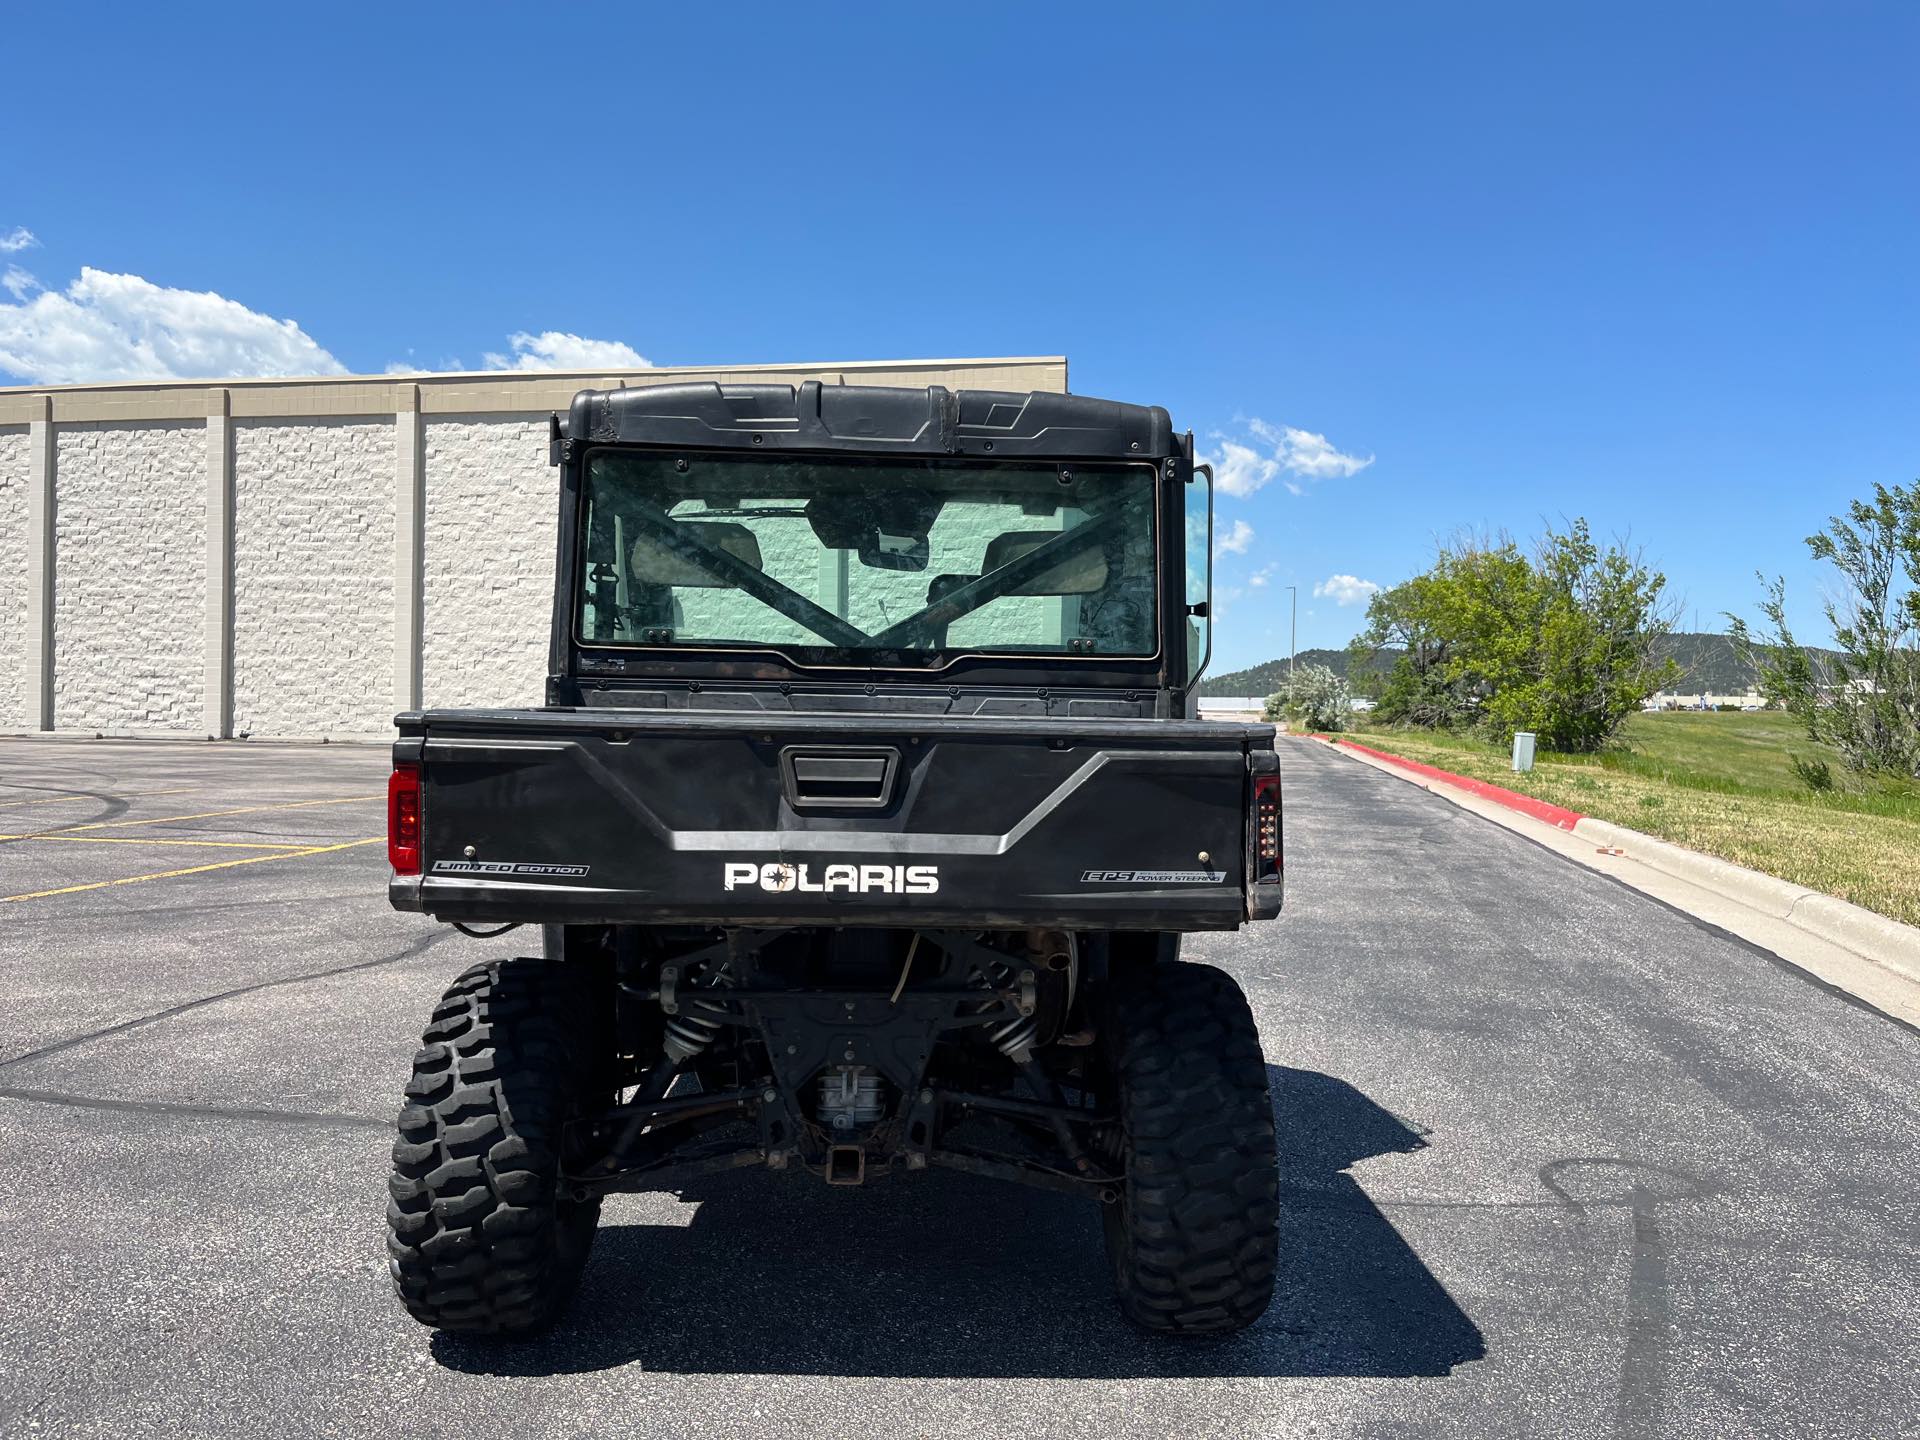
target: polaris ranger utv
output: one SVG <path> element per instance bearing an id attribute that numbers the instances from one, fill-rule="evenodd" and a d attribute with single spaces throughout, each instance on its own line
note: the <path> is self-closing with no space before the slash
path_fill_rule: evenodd
<path id="1" fill-rule="evenodd" d="M 1063 395 L 805 385 L 678 385 L 581 393 L 551 431 L 560 480 L 557 580 L 544 708 L 402 713 L 390 791 L 391 904 L 463 927 L 543 925 L 543 954 L 477 965 L 454 982 L 427 1026 L 397 1126 L 389 1212 L 392 1279 L 414 1317 L 444 1330 L 516 1335 L 547 1326 L 576 1285 L 606 1193 L 683 1188 L 695 1176 L 752 1165 L 851 1186 L 938 1166 L 1074 1194 L 1101 1208 L 1120 1308 L 1143 1328 L 1179 1334 L 1238 1330 L 1268 1306 L 1276 1255 L 1277 1162 L 1266 1070 L 1247 999 L 1226 972 L 1177 958 L 1182 933 L 1231 930 L 1280 911 L 1279 766 L 1269 725 L 1198 722 L 1192 694 L 1207 655 L 1212 478 L 1162 410 Z"/>

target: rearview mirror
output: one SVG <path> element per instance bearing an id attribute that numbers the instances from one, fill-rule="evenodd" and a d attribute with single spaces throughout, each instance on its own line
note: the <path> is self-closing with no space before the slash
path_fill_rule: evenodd
<path id="1" fill-rule="evenodd" d="M 1078 553 L 1064 557 L 1051 567 L 1005 592 L 1009 594 L 1067 596 L 1093 593 L 1106 588 L 1109 576 L 1109 569 L 1104 549 L 1088 546 Z M 987 546 L 982 565 L 983 574 L 990 574 L 1042 546 L 1062 539 L 1063 531 L 1039 531 L 1035 532 L 1009 532 L 996 537 Z"/>
<path id="2" fill-rule="evenodd" d="M 711 546 L 756 571 L 763 568 L 759 544 L 752 531 L 742 524 L 727 522 L 675 522 L 664 535 L 641 533 L 636 539 L 629 556 L 629 575 L 638 584 L 699 588 L 730 588 L 731 581 L 718 577 L 698 563 L 698 546 Z M 677 547 L 674 541 L 683 536 L 683 543 Z"/>
<path id="3" fill-rule="evenodd" d="M 861 563 L 871 568 L 908 572 L 925 571 L 930 561 L 930 545 L 927 535 L 894 535 L 878 529 L 871 529 L 858 545 L 855 550 Z"/>
<path id="4" fill-rule="evenodd" d="M 827 549 L 854 550 L 861 563 L 871 568 L 898 571 L 923 571 L 929 563 L 928 533 L 941 508 L 940 498 L 923 490 L 904 488 L 870 492 L 825 493 L 812 496 L 804 510 L 817 538 Z"/>

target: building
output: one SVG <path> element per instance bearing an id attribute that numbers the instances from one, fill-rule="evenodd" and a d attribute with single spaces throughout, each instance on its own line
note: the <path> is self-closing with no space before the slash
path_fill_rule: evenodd
<path id="1" fill-rule="evenodd" d="M 1750 688 L 1742 693 L 1672 692 L 1662 691 L 1643 701 L 1642 709 L 1650 711 L 1685 710 L 1714 710 L 1726 707 L 1742 709 L 1763 709 L 1768 701 L 1757 689 Z"/>
<path id="2" fill-rule="evenodd" d="M 1065 391 L 1064 357 L 584 372 L 510 372 L 0 388 L 0 733 L 346 739 L 385 737 L 395 711 L 426 705 L 537 704 L 542 698 L 552 600 L 557 489 L 548 461 L 548 417 L 581 389 L 672 383 L 838 383 Z"/>

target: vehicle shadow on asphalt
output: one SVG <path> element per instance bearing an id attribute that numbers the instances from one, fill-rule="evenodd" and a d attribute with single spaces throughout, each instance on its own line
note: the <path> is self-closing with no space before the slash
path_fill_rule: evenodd
<path id="1" fill-rule="evenodd" d="M 829 1188 L 808 1177 L 736 1171 L 682 1196 L 698 1204 L 686 1226 L 620 1225 L 612 1201 L 573 1310 L 550 1335 L 527 1343 L 484 1342 L 436 1333 L 431 1348 L 442 1365 L 468 1372 L 520 1375 L 590 1372 L 634 1363 L 662 1372 L 914 1377 L 1091 1378 L 1270 1376 L 1434 1377 L 1485 1355 L 1482 1334 L 1345 1170 L 1363 1158 L 1424 1148 L 1427 1140 L 1345 1082 L 1316 1072 L 1270 1066 L 1283 1176 L 1281 1259 L 1275 1298 L 1266 1316 L 1242 1335 L 1216 1340 L 1147 1338 L 1129 1328 L 1112 1305 L 1098 1213 L 1089 1203 L 949 1172 L 898 1178 L 858 1190 Z"/>

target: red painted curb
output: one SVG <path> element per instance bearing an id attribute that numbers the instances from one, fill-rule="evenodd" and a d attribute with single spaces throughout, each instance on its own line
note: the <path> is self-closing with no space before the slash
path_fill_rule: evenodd
<path id="1" fill-rule="evenodd" d="M 1572 831 L 1584 815 L 1544 801 L 1478 780 L 1414 761 L 1342 738 L 1335 737 L 1332 742 L 1397 766 L 1455 786 L 1505 807 L 1546 822 L 1566 831 Z"/>

